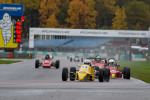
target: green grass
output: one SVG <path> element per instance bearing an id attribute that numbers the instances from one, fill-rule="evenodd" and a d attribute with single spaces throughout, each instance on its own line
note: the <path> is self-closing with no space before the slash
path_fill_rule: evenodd
<path id="1" fill-rule="evenodd" d="M 0 60 L 0 64 L 10 64 L 19 62 L 21 61 L 16 61 L 4 60 Z"/>
<path id="2" fill-rule="evenodd" d="M 117 63 L 121 66 L 119 69 L 123 69 L 123 67 L 126 67 L 124 66 L 129 67 L 130 67 L 131 75 L 131 77 L 133 77 L 141 80 L 145 82 L 150 83 L 150 61 L 121 61 Z"/>

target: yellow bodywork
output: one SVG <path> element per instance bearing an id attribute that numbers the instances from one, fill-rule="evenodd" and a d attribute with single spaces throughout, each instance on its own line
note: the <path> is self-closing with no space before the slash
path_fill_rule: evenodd
<path id="1" fill-rule="evenodd" d="M 85 81 L 89 80 L 94 81 L 95 79 L 94 67 L 92 67 L 88 65 L 84 65 L 86 64 L 82 65 L 81 65 L 78 72 L 76 74 L 76 80 Z"/>
<path id="2" fill-rule="evenodd" d="M 112 73 L 111 78 L 115 78 L 115 74 L 113 74 Z"/>

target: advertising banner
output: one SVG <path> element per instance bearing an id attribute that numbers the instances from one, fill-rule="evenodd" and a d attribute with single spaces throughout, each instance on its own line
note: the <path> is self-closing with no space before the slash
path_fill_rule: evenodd
<path id="1" fill-rule="evenodd" d="M 19 4 L 1 4 L 0 7 L 0 48 L 15 48 L 17 47 L 19 42 L 21 42 L 21 19 L 23 15 L 24 6 Z"/>
<path id="2" fill-rule="evenodd" d="M 73 36 L 88 36 L 92 37 L 90 36 L 99 37 L 126 37 L 130 38 L 131 37 L 144 38 L 148 38 L 149 31 L 140 31 L 124 30 L 98 30 L 94 29 L 96 30 L 92 29 L 68 29 L 52 28 L 30 28 L 30 35 L 58 35 Z"/>

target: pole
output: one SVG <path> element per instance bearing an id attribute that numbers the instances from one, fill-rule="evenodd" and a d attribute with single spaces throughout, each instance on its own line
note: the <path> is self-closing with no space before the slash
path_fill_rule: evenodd
<path id="1" fill-rule="evenodd" d="M 148 37 L 148 60 L 150 60 L 150 39 Z"/>
<path id="2" fill-rule="evenodd" d="M 132 59 L 131 46 L 131 39 L 129 37 L 129 58 L 130 62 Z"/>
<path id="3" fill-rule="evenodd" d="M 150 60 L 150 28 L 149 26 L 149 30 L 148 43 L 148 60 Z"/>

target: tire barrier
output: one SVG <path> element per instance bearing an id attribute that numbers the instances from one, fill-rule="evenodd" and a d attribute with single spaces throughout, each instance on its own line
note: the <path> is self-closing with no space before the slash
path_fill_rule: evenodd
<path id="1" fill-rule="evenodd" d="M 33 54 L 28 53 L 24 54 L 14 54 L 14 58 L 35 58 L 35 55 Z"/>
<path id="2" fill-rule="evenodd" d="M 0 52 L 0 58 L 35 58 L 35 54 L 33 53 L 24 52 L 20 53 L 14 52 Z"/>
<path id="3" fill-rule="evenodd" d="M 67 57 L 72 56 L 77 56 L 85 58 L 88 57 L 94 57 L 98 55 L 102 57 L 102 58 L 106 58 L 109 56 L 107 54 L 93 53 L 74 53 L 60 52 L 44 52 L 30 51 L 14 51 L 14 55 L 16 56 L 13 57 L 17 57 L 22 58 L 20 57 L 26 58 L 24 57 L 32 58 L 41 57 L 46 55 L 47 54 L 54 56 L 67 56 L 65 57 L 69 56 Z M 0 50 L 0 57 L 3 58 L 9 58 L 9 52 L 5 52 L 2 50 Z M 142 55 L 132 54 L 132 58 L 142 58 Z M 122 60 L 122 61 L 126 60 L 126 59 L 125 55 L 119 55 L 119 58 L 121 58 L 117 60 Z M 118 55 L 116 55 L 116 60 L 118 57 Z M 17 53 L 19 55 L 16 55 Z"/>
<path id="4" fill-rule="evenodd" d="M 0 52 L 0 58 L 9 58 L 9 52 Z"/>

